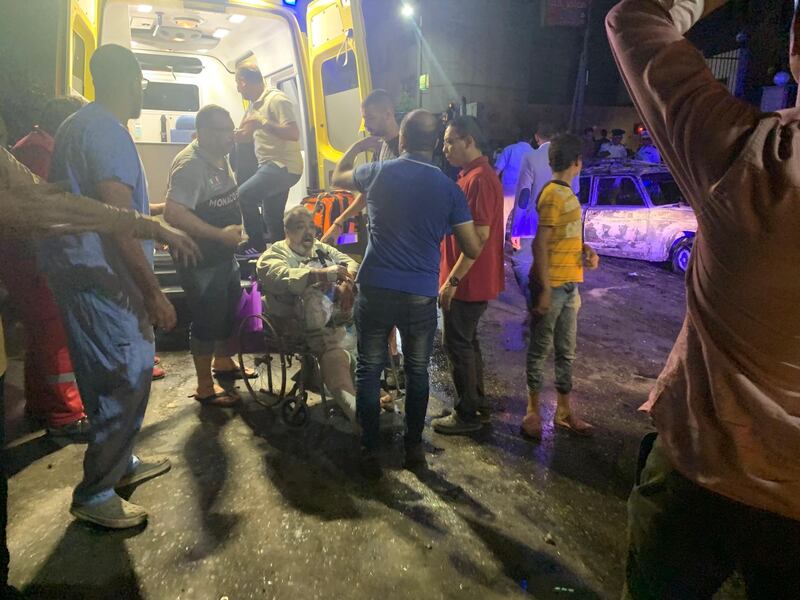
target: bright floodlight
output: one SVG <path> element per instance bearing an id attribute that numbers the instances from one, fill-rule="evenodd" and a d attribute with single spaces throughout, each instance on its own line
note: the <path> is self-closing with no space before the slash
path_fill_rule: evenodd
<path id="1" fill-rule="evenodd" d="M 246 20 L 246 16 L 245 15 L 237 14 L 233 14 L 228 17 L 229 22 L 236 24 L 242 23 Z"/>
<path id="2" fill-rule="evenodd" d="M 230 32 L 230 30 L 223 28 L 217 28 L 212 34 L 212 36 L 218 39 L 222 39 L 227 36 Z"/>
<path id="3" fill-rule="evenodd" d="M 415 10 L 414 12 L 414 7 L 408 4 L 403 4 L 401 10 L 401 15 L 406 18 L 411 18 L 414 16 Z"/>
<path id="4" fill-rule="evenodd" d="M 143 13 L 148 13 L 152 12 L 153 8 L 152 5 L 142 4 L 140 4 L 137 8 L 138 12 Z"/>

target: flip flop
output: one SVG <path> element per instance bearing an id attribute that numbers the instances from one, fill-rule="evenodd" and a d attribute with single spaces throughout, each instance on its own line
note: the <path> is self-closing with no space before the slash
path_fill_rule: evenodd
<path id="1" fill-rule="evenodd" d="M 230 407 L 236 405 L 241 401 L 241 397 L 231 391 L 226 390 L 226 391 L 215 393 L 209 396 L 201 397 L 197 394 L 193 394 L 189 396 L 204 405 L 220 407 Z"/>
<path id="2" fill-rule="evenodd" d="M 246 377 L 248 379 L 254 379 L 258 377 L 257 373 L 254 371 L 246 369 L 243 377 L 241 369 L 237 368 L 232 370 L 222 370 L 212 369 L 212 373 L 215 377 L 223 379 L 242 379 Z"/>
<path id="3" fill-rule="evenodd" d="M 520 425 L 520 435 L 524 438 L 531 441 L 538 442 L 542 441 L 542 435 L 541 420 L 538 414 L 527 414 Z"/>

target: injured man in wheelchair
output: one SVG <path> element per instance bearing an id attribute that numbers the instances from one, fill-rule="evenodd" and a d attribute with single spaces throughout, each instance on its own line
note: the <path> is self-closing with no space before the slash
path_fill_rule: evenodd
<path id="1" fill-rule="evenodd" d="M 257 261 L 257 274 L 264 296 L 266 313 L 278 326 L 283 334 L 301 335 L 309 349 L 319 361 L 324 384 L 355 429 L 357 425 L 355 411 L 355 392 L 350 355 L 345 348 L 346 327 L 352 320 L 355 291 L 354 279 L 359 266 L 355 261 L 333 247 L 316 240 L 312 214 L 302 205 L 285 213 L 284 224 L 286 239 L 273 244 Z"/>

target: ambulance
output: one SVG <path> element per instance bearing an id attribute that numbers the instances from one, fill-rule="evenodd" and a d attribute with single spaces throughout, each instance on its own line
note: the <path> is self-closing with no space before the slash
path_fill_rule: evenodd
<path id="1" fill-rule="evenodd" d="M 351 143 L 361 135 L 360 103 L 371 87 L 360 0 L 311 0 L 302 12 L 293 0 L 150 0 L 146 3 L 123 0 L 33 0 L 16 6 L 5 17 L 24 18 L 26 10 L 40 32 L 36 52 L 30 52 L 31 64 L 36 65 L 36 56 L 52 55 L 53 75 L 53 95 L 78 94 L 91 101 L 94 95 L 89 65 L 91 55 L 100 44 L 115 43 L 133 50 L 147 81 L 141 118 L 128 123 L 147 175 L 150 203 L 163 202 L 172 160 L 194 137 L 194 114 L 205 104 L 218 104 L 229 110 L 236 124 L 241 120 L 246 106 L 236 89 L 234 72 L 244 62 L 258 65 L 268 86 L 285 92 L 295 103 L 305 164 L 303 177 L 292 190 L 287 207 L 295 205 L 311 190 L 327 189 L 333 167 Z M 30 22 L 19 27 L 30 28 Z"/>

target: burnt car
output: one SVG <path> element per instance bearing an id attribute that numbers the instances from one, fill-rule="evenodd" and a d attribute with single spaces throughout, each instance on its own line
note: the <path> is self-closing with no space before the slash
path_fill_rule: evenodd
<path id="1" fill-rule="evenodd" d="M 620 161 L 598 161 L 585 167 L 581 173 L 578 195 L 583 209 L 583 223 L 584 241 L 589 244 L 601 255 L 657 262 L 669 262 L 674 271 L 681 273 L 686 271 L 697 228 L 697 221 L 695 215 L 666 166 L 632 160 Z M 520 210 L 515 208 L 509 220 L 520 219 L 523 215 L 514 215 Z M 535 230 L 528 233 L 531 238 Z"/>
<path id="2" fill-rule="evenodd" d="M 686 271 L 697 226 L 696 217 L 674 179 L 665 166 L 635 161 L 610 161 L 595 164 L 584 169 L 581 175 L 580 201 L 583 206 L 584 240 L 601 255 L 643 260 L 654 262 L 670 262 L 674 271 L 682 273 Z"/>

